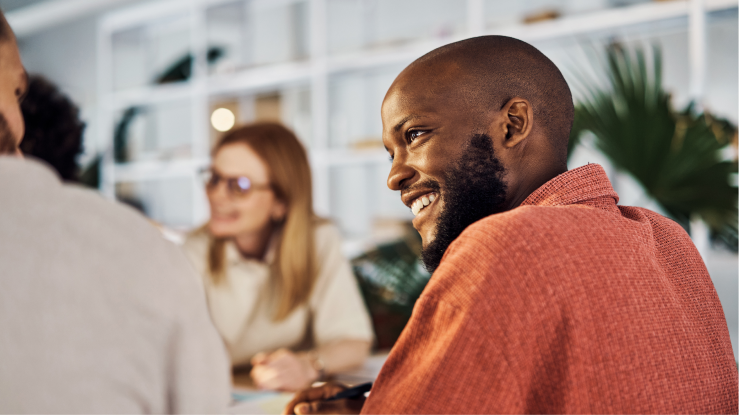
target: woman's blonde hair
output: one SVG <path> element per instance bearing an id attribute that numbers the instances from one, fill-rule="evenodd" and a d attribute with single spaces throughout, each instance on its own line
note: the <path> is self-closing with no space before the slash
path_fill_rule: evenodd
<path id="1" fill-rule="evenodd" d="M 246 145 L 257 154 L 268 167 L 271 185 L 276 197 L 286 205 L 286 215 L 282 224 L 281 234 L 272 265 L 271 280 L 276 308 L 274 316 L 275 321 L 283 320 L 300 305 L 307 301 L 317 276 L 314 243 L 315 225 L 320 222 L 313 210 L 311 173 L 306 152 L 296 136 L 287 128 L 277 123 L 261 122 L 238 128 L 226 134 L 213 149 L 213 155 L 226 145 L 240 143 Z M 208 257 L 208 264 L 210 276 L 216 284 L 223 280 L 225 271 L 225 239 L 211 236 Z"/>

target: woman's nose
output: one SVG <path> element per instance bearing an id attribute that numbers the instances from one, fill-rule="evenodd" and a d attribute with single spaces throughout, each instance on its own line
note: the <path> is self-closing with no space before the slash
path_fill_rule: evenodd
<path id="1" fill-rule="evenodd" d="M 207 192 L 210 199 L 215 200 L 224 200 L 229 198 L 228 190 L 225 181 L 219 181 L 214 185 L 207 187 Z"/>

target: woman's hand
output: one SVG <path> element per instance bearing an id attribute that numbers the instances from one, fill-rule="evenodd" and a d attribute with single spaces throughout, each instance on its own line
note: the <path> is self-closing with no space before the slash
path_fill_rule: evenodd
<path id="1" fill-rule="evenodd" d="M 319 377 L 319 373 L 313 366 L 308 357 L 303 355 L 298 355 L 287 349 L 280 349 L 271 353 L 260 353 L 254 356 L 251 361 L 253 368 L 251 372 L 251 376 L 258 388 L 263 389 L 291 391 L 296 391 L 310 386 Z"/>
<path id="2" fill-rule="evenodd" d="M 359 414 L 366 399 L 363 396 L 355 399 L 342 399 L 331 401 L 325 401 L 329 398 L 346 389 L 346 386 L 333 382 L 329 382 L 323 385 L 298 392 L 293 399 L 283 410 L 283 415 L 294 414 Z"/>

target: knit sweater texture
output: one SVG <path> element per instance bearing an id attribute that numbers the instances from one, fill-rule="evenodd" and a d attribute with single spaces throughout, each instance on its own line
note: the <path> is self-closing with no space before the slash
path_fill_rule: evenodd
<path id="1" fill-rule="evenodd" d="M 468 227 L 448 248 L 442 261 L 416 305 L 411 319 L 391 352 L 363 409 L 367 413 L 737 413 L 737 372 L 723 310 L 704 263 L 687 233 L 676 223 L 647 209 L 617 205 L 618 198 L 601 166 L 592 164 L 558 175 L 530 195 L 522 205 L 510 211 L 489 216 Z"/>

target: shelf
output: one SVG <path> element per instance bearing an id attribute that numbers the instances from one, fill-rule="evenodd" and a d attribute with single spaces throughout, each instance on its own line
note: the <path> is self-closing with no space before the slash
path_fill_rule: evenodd
<path id="1" fill-rule="evenodd" d="M 313 165 L 327 165 L 331 167 L 366 165 L 369 164 L 387 164 L 389 169 L 390 163 L 388 153 L 383 149 L 376 149 L 332 149 L 320 151 L 316 150 L 310 152 L 310 159 Z"/>
<path id="2" fill-rule="evenodd" d="M 106 14 L 100 19 L 99 30 L 105 33 L 109 34 L 113 32 L 141 26 L 154 21 L 170 18 L 173 15 L 180 15 L 189 13 L 199 0 L 191 0 L 187 1 L 179 0 L 161 0 L 130 7 Z"/>
<path id="3" fill-rule="evenodd" d="M 167 161 L 159 160 L 142 161 L 119 164 L 115 164 L 113 174 L 115 182 L 136 182 L 165 179 L 169 178 L 192 177 L 202 168 L 208 166 L 211 162 L 207 159 L 183 159 L 181 160 L 171 160 Z"/>
<path id="4" fill-rule="evenodd" d="M 385 66 L 401 64 L 408 64 L 428 52 L 449 43 L 467 38 L 467 36 L 458 37 L 441 38 L 430 41 L 407 43 L 390 48 L 368 49 L 348 54 L 335 55 L 327 58 L 327 70 L 332 73 L 369 69 Z"/>
<path id="5" fill-rule="evenodd" d="M 177 159 L 175 160 L 150 160 L 115 164 L 113 173 L 115 182 L 133 182 L 181 177 L 191 177 L 201 169 L 210 165 L 210 159 Z M 382 164 L 390 165 L 387 152 L 383 149 L 356 150 L 352 149 L 333 149 L 323 151 L 315 150 L 309 152 L 309 159 L 313 165 L 327 165 L 333 167 Z"/>
<path id="6" fill-rule="evenodd" d="M 221 74 L 212 76 L 207 80 L 205 90 L 207 95 L 214 96 L 249 92 L 253 93 L 272 88 L 309 81 L 313 69 L 309 62 L 291 62 L 252 68 L 229 74 Z M 109 95 L 111 100 L 111 109 L 121 109 L 133 106 L 144 106 L 173 101 L 192 98 L 197 94 L 196 87 L 192 81 L 142 87 L 114 92 Z"/>
<path id="7" fill-rule="evenodd" d="M 487 29 L 484 34 L 514 37 L 529 42 L 551 40 L 597 32 L 604 32 L 626 27 L 653 23 L 678 18 L 687 18 L 689 11 L 688 0 L 673 0 L 671 1 L 653 2 L 580 14 L 532 24 L 516 24 L 504 27 Z M 385 49 L 366 50 L 349 54 L 328 57 L 328 72 L 340 72 L 366 69 L 397 64 L 407 64 L 434 49 L 446 44 L 469 37 L 463 36 L 456 38 L 442 38 L 431 41 L 408 43 Z M 705 9 L 708 13 L 737 8 L 738 0 L 705 0 Z"/>
<path id="8" fill-rule="evenodd" d="M 527 25 L 522 24 L 503 28 L 490 30 L 488 34 L 494 34 L 514 37 L 529 42 L 555 39 L 570 36 L 575 36 L 595 32 L 606 31 L 636 25 L 653 23 L 676 18 L 687 17 L 689 12 L 689 4 L 687 0 L 673 0 L 669 1 L 653 2 L 593 12 L 580 15 L 566 16 L 558 19 Z M 737 7 L 737 0 L 705 0 L 705 12 L 711 12 L 718 11 Z"/>
<path id="9" fill-rule="evenodd" d="M 268 65 L 251 68 L 239 71 L 232 74 L 220 74 L 209 77 L 207 84 L 207 90 L 210 95 L 219 95 L 248 92 L 257 92 L 261 90 L 302 82 L 306 82 L 310 79 L 312 71 L 312 64 L 308 61 L 302 61 L 300 62 L 292 62 Z"/>
<path id="10" fill-rule="evenodd" d="M 112 146 L 116 111 L 131 106 L 145 106 L 174 102 L 192 104 L 192 117 L 161 111 L 166 122 L 192 132 L 192 153 L 197 159 L 146 160 L 116 165 L 107 160 L 103 167 L 103 189 L 111 197 L 115 192 L 115 184 L 125 182 L 142 182 L 180 178 L 195 186 L 201 186 L 196 173 L 210 163 L 205 151 L 214 137 L 207 120 L 208 105 L 217 99 L 262 93 L 294 86 L 310 86 L 309 103 L 304 94 L 299 95 L 302 114 L 310 114 L 310 124 L 301 124 L 311 129 L 312 147 L 309 151 L 309 158 L 314 171 L 314 198 L 317 211 L 344 220 L 349 233 L 360 234 L 367 229 L 352 224 L 362 223 L 381 210 L 376 206 L 357 208 L 360 199 L 337 204 L 333 186 L 337 175 L 363 173 L 349 168 L 355 167 L 376 173 L 392 169 L 386 151 L 380 146 L 363 149 L 347 147 L 327 148 L 332 119 L 331 102 L 334 76 L 354 72 L 381 70 L 383 75 L 393 75 L 388 71 L 399 69 L 437 47 L 475 35 L 492 34 L 515 37 L 545 48 L 540 42 L 552 40 L 554 45 L 561 48 L 570 43 L 616 35 L 631 35 L 647 31 L 662 34 L 667 29 L 685 31 L 692 35 L 699 33 L 701 18 L 696 26 L 690 18 L 700 5 L 687 0 L 653 1 L 630 6 L 562 16 L 558 19 L 529 24 L 485 27 L 484 0 L 459 0 L 459 7 L 467 7 L 467 33 L 387 43 L 335 54 L 326 54 L 328 13 L 327 0 L 163 0 L 137 5 L 124 11 L 117 11 L 101 19 L 98 32 L 99 60 L 98 68 L 100 115 L 100 124 L 108 146 Z M 208 75 L 202 55 L 197 55 L 193 79 L 187 82 L 110 91 L 109 79 L 113 70 L 112 56 L 113 36 L 121 30 L 141 28 L 147 35 L 175 20 L 189 25 L 190 51 L 204 51 L 208 46 L 208 8 L 233 2 L 242 1 L 245 8 L 238 13 L 248 13 L 246 7 L 267 8 L 298 2 L 307 2 L 308 45 L 304 45 L 311 54 L 307 59 L 240 68 Z M 701 0 L 703 8 L 709 14 L 724 11 L 735 12 L 738 0 Z M 204 217 L 208 205 L 200 191 L 195 193 L 191 208 L 194 225 Z M 340 189 L 347 189 L 353 185 L 340 181 Z M 691 66 L 690 73 L 700 73 Z M 371 94 L 385 92 L 372 90 Z"/>
<path id="11" fill-rule="evenodd" d="M 607 31 L 608 30 L 688 16 L 688 1 L 673 0 L 658 2 L 646 3 L 625 7 L 621 7 L 562 17 L 558 19 L 527 25 L 520 24 L 491 30 L 489 33 L 513 37 L 529 42 L 555 39 L 570 36 L 575 36 L 593 32 Z"/>
<path id="12" fill-rule="evenodd" d="M 146 23 L 169 17 L 174 14 L 184 14 L 194 10 L 226 4 L 234 2 L 238 0 L 163 0 L 137 5 L 110 13 L 106 15 L 101 19 L 100 29 L 104 32 L 110 33 L 117 31 L 124 30 L 140 26 Z M 272 7 L 308 1 L 309 0 L 250 0 L 251 7 L 256 8 Z"/>
<path id="13" fill-rule="evenodd" d="M 674 0 L 661 2 L 654 2 L 564 17 L 554 20 L 531 24 L 519 24 L 488 30 L 487 34 L 505 35 L 531 42 L 555 39 L 607 31 L 630 26 L 646 24 L 688 16 L 688 0 Z M 205 90 L 206 95 L 225 95 L 249 92 L 255 92 L 291 84 L 309 81 L 315 69 L 311 60 L 296 62 L 288 62 L 245 69 L 228 74 L 219 74 L 208 77 Z M 391 48 L 361 51 L 349 54 L 331 56 L 326 59 L 326 71 L 330 73 L 363 70 L 398 64 L 407 64 L 426 53 L 440 46 L 467 37 L 463 36 L 456 38 L 440 38 L 435 40 L 402 44 Z M 136 105 L 147 105 L 191 97 L 195 92 L 191 82 L 179 84 L 146 87 L 112 93 L 112 107 L 118 109 Z M 705 0 L 706 12 L 712 12 L 736 8 L 738 0 Z"/>
<path id="14" fill-rule="evenodd" d="M 114 92 L 109 95 L 111 100 L 110 105 L 111 109 L 122 109 L 134 106 L 142 106 L 153 105 L 161 103 L 194 98 L 195 90 L 191 82 L 178 82 L 176 83 L 142 87 Z"/>

